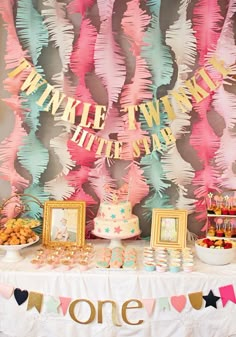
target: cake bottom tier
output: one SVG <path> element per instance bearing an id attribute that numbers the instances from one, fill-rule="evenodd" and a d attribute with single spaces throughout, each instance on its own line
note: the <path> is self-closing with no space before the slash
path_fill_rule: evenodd
<path id="1" fill-rule="evenodd" d="M 128 219 L 117 220 L 105 219 L 101 217 L 96 217 L 94 220 L 94 229 L 93 234 L 103 237 L 110 237 L 114 238 L 125 237 L 132 237 L 139 234 L 140 233 L 139 224 L 139 220 L 137 216 L 133 215 Z"/>

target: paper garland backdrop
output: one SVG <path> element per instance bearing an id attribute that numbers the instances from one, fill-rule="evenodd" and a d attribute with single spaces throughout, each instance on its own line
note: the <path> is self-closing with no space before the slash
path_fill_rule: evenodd
<path id="1" fill-rule="evenodd" d="M 235 154 L 232 150 L 235 139 L 235 125 L 234 112 L 236 98 L 234 80 L 236 54 L 234 25 L 236 5 L 234 0 L 215 0 L 143 1 L 139 0 L 121 1 L 94 1 L 76 0 L 64 2 L 53 0 L 37 2 L 22 0 L 1 0 L 0 9 L 7 35 L 5 47 L 5 67 L 8 74 L 3 84 L 7 96 L 4 100 L 14 114 L 14 125 L 12 131 L 0 144 L 0 178 L 8 182 L 12 193 L 29 193 L 43 201 L 49 198 L 70 200 L 81 199 L 87 203 L 87 237 L 92 229 L 92 223 L 100 201 L 109 198 L 109 191 L 121 188 L 126 184 L 130 185 L 129 197 L 139 218 L 144 237 L 150 233 L 151 212 L 153 208 L 185 208 L 191 213 L 192 224 L 197 219 L 203 222 L 206 216 L 204 198 L 211 190 L 236 188 L 236 182 L 234 166 Z M 30 216 L 41 217 L 39 210 L 35 209 Z M 192 227 L 190 222 L 191 229 L 198 232 L 203 224 Z M 17 74 L 18 65 L 24 65 Z"/>

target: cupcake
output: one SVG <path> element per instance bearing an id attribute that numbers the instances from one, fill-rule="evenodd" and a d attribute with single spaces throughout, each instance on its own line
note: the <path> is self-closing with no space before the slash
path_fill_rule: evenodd
<path id="1" fill-rule="evenodd" d="M 215 236 L 220 237 L 224 237 L 224 232 L 222 228 L 218 229 L 216 229 L 215 234 Z"/>
<path id="2" fill-rule="evenodd" d="M 215 236 L 216 234 L 215 227 L 214 226 L 210 226 L 207 233 L 209 237 L 210 236 Z"/>

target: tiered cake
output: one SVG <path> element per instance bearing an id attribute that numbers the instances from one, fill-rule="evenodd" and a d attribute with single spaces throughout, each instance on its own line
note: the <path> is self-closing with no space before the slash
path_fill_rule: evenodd
<path id="1" fill-rule="evenodd" d="M 135 236 L 140 234 L 139 224 L 139 220 L 137 216 L 132 214 L 132 209 L 130 201 L 120 201 L 116 203 L 108 202 L 102 202 L 100 205 L 99 214 L 94 220 L 94 229 L 93 234 L 100 237 L 104 238 L 123 239 Z"/>

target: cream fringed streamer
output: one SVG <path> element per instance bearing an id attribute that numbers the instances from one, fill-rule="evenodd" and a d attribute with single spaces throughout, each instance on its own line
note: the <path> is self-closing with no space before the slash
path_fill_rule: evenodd
<path id="1" fill-rule="evenodd" d="M 178 75 L 173 90 L 183 87 L 186 79 L 186 75 L 190 73 L 193 66 L 196 60 L 196 39 L 192 27 L 191 21 L 187 19 L 187 11 L 190 0 L 182 0 L 178 12 L 179 17 L 169 28 L 166 33 L 166 42 L 172 49 L 177 57 L 176 57 L 178 69 Z M 178 196 L 176 199 L 176 209 L 186 209 L 191 212 L 194 208 L 193 200 L 189 200 L 187 190 L 194 176 L 193 168 L 190 163 L 186 162 L 181 156 L 175 143 L 163 156 L 162 160 L 163 164 L 163 168 L 166 172 L 166 177 L 176 185 L 174 188 L 178 191 Z M 182 134 L 185 134 L 187 129 L 190 125 L 190 115 L 186 113 L 184 115 L 176 103 L 175 106 L 172 98 L 172 104 L 174 105 L 176 117 L 171 123 L 171 128 L 173 133 L 177 139 L 176 143 L 178 143 L 178 139 L 181 139 Z"/>
<path id="2" fill-rule="evenodd" d="M 115 39 L 114 33 L 112 27 L 112 20 L 113 8 L 115 0 L 98 0 L 97 3 L 100 16 L 100 21 L 101 23 L 95 46 L 95 52 L 94 56 L 95 64 L 95 71 L 101 80 L 108 93 L 108 107 L 110 108 L 113 102 L 117 102 L 121 89 L 125 81 L 126 71 L 125 60 L 120 48 Z"/>
<path id="3" fill-rule="evenodd" d="M 55 46 L 58 50 L 58 52 L 62 66 L 62 72 L 67 72 L 71 54 L 74 35 L 73 26 L 70 22 L 66 17 L 66 5 L 62 3 L 55 0 L 44 0 L 43 3 L 45 7 L 49 7 L 47 9 L 43 9 L 41 13 L 44 18 L 44 22 L 49 32 L 49 39 Z"/>
<path id="4" fill-rule="evenodd" d="M 49 32 L 49 40 L 56 48 L 61 65 L 62 68 L 60 72 L 52 76 L 52 80 L 55 88 L 67 93 L 69 95 L 73 94 L 74 90 L 69 79 L 68 69 L 74 36 L 73 26 L 67 18 L 66 5 L 54 0 L 48 0 L 43 2 L 44 7 L 41 12 L 44 19 L 44 23 Z M 50 148 L 53 149 L 60 166 L 59 171 L 54 179 L 45 183 L 45 190 L 51 194 L 53 198 L 57 200 L 68 199 L 73 194 L 75 190 L 74 186 L 70 186 L 66 177 L 75 164 L 67 148 L 67 144 L 70 137 L 71 129 L 70 123 L 60 120 L 55 122 L 55 126 L 61 131 L 58 135 L 51 139 L 50 144 Z"/>

